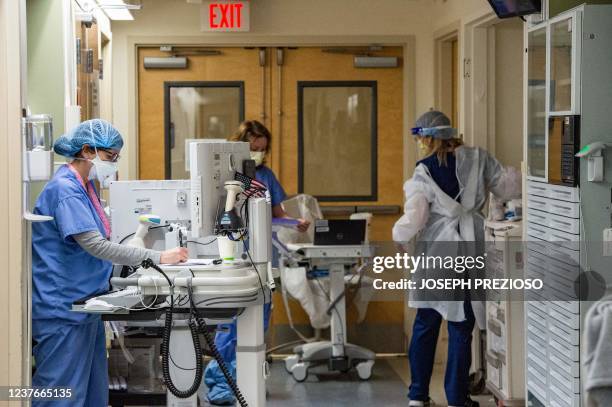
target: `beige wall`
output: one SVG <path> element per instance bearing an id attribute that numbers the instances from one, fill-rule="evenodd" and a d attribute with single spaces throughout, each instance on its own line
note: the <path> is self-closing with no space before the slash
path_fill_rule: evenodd
<path id="1" fill-rule="evenodd" d="M 27 248 L 25 244 L 25 228 L 22 216 L 21 171 L 21 145 L 20 130 L 21 92 L 20 85 L 22 77 L 20 70 L 20 34 L 19 25 L 22 1 L 0 0 L 0 221 L 4 228 L 0 236 L 0 302 L 0 385 L 28 385 L 28 371 L 25 366 L 27 359 L 27 320 L 25 319 L 27 302 L 23 269 L 25 255 Z"/>
<path id="2" fill-rule="evenodd" d="M 516 168 L 521 168 L 523 149 L 522 137 L 523 131 L 523 89 L 522 85 L 523 71 L 523 24 L 519 19 L 505 21 L 494 26 L 495 34 L 495 148 L 495 154 L 502 164 L 512 166 Z"/>
<path id="3" fill-rule="evenodd" d="M 200 28 L 199 5 L 188 3 L 184 0 L 143 0 L 143 9 L 134 13 L 135 21 L 112 23 L 113 39 L 113 121 L 127 139 L 120 170 L 123 177 L 135 178 L 136 172 L 136 128 L 134 44 L 157 44 L 166 43 L 235 45 L 262 44 L 300 44 L 323 45 L 327 43 L 384 43 L 406 45 L 404 66 L 405 86 L 405 135 L 414 120 L 415 115 L 433 106 L 434 101 L 433 48 L 434 32 L 450 24 L 488 12 L 490 8 L 486 0 L 350 0 L 313 0 L 306 2 L 299 0 L 270 0 L 254 2 L 251 7 L 251 32 L 247 34 L 231 33 L 201 33 Z M 406 153 L 412 158 L 412 140 L 406 145 Z M 405 165 L 411 169 L 414 165 L 413 159 L 408 159 Z"/>

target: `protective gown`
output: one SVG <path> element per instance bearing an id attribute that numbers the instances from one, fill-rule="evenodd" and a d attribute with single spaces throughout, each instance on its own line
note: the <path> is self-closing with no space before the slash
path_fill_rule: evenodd
<path id="1" fill-rule="evenodd" d="M 484 242 L 484 218 L 482 211 L 486 201 L 488 192 L 504 199 L 509 199 L 519 196 L 521 191 L 520 174 L 514 169 L 504 169 L 502 165 L 484 149 L 462 146 L 455 150 L 456 164 L 456 174 L 460 187 L 460 198 L 456 200 L 443 192 L 430 175 L 426 166 L 421 164 L 416 167 L 413 177 L 404 184 L 405 200 L 404 214 L 393 227 L 393 241 L 407 243 L 416 236 L 418 242 L 427 242 L 425 256 L 445 256 L 461 254 L 447 252 L 452 245 L 445 242 Z M 409 306 L 416 308 L 432 308 L 439 312 L 445 320 L 458 322 L 466 319 L 462 301 L 435 301 L 429 295 L 422 299 L 412 291 L 409 297 Z M 484 327 L 484 309 L 481 303 L 472 302 L 478 326 Z M 456 249 L 474 246 L 457 244 Z"/>

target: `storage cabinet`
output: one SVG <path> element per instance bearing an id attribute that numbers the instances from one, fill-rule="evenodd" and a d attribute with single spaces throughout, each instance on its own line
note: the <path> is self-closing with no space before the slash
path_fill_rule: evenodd
<path id="1" fill-rule="evenodd" d="M 487 365 L 486 386 L 504 406 L 525 406 L 524 399 L 524 318 L 523 303 L 513 300 L 509 294 L 490 289 L 487 294 L 486 311 L 487 344 L 485 357 Z M 494 278 L 515 278 L 523 272 L 524 263 L 523 259 L 522 230 L 522 222 L 498 222 L 486 221 L 485 226 L 485 233 L 487 260 L 487 272 Z"/>

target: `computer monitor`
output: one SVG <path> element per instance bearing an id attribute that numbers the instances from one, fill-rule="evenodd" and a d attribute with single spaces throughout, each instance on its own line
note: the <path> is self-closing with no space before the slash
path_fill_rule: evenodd
<path id="1" fill-rule="evenodd" d="M 488 0 L 490 4 L 499 18 L 508 18 L 539 13 L 541 10 L 541 0 Z"/>
<path id="2" fill-rule="evenodd" d="M 249 142 L 234 142 L 214 140 L 202 140 L 189 143 L 190 161 L 191 200 L 191 226 L 192 236 L 196 238 L 208 236 L 213 234 L 217 212 L 219 207 L 224 205 L 226 193 L 224 186 L 225 181 L 234 180 L 236 170 L 242 173 L 243 161 L 250 159 L 250 153 Z"/>

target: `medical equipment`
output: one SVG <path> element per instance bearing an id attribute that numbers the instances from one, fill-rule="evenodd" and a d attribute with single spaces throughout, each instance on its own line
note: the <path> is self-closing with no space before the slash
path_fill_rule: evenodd
<path id="1" fill-rule="evenodd" d="M 578 151 L 580 143 L 580 116 L 576 115 L 568 115 L 564 116 L 555 116 L 549 117 L 548 126 L 548 179 L 550 183 L 561 185 L 572 186 L 578 185 L 579 177 L 579 160 L 574 156 Z"/>
<path id="2" fill-rule="evenodd" d="M 150 226 L 155 225 L 160 225 L 161 221 L 161 217 L 154 215 L 142 215 L 138 217 L 140 223 L 134 236 L 129 242 L 128 244 L 132 246 L 138 247 L 145 248 L 144 238 L 145 238 L 149 230 Z"/>
<path id="3" fill-rule="evenodd" d="M 168 249 L 187 242 L 192 257 L 203 256 L 209 259 L 194 259 L 184 264 L 156 266 L 148 260 L 135 272 L 124 278 L 114 277 L 111 282 L 115 288 L 130 287 L 133 291 L 127 296 L 112 293 L 95 298 L 114 306 L 112 310 L 98 311 L 76 304 L 73 309 L 87 312 L 112 313 L 114 319 L 124 315 L 127 320 L 152 319 L 164 326 L 162 349 L 163 372 L 169 406 L 195 406 L 203 372 L 199 333 L 203 334 L 235 394 L 239 404 L 258 407 L 266 405 L 264 381 L 267 370 L 263 337 L 263 303 L 270 299 L 269 278 L 271 251 L 271 208 L 268 198 L 246 195 L 242 183 L 234 181 L 237 171 L 248 158 L 248 143 L 200 141 L 190 143 L 191 181 L 139 181 L 115 182 L 111 184 L 111 211 L 114 241 L 123 242 L 133 235 L 143 236 L 143 222 L 159 221 L 159 225 L 152 226 L 142 240 L 148 248 Z M 228 322 L 233 317 L 237 317 L 237 383 L 232 378 L 215 346 L 210 330 L 219 323 Z M 248 236 L 249 244 L 243 255 L 221 262 L 212 242 L 221 238 L 229 238 L 240 255 L 237 242 L 243 242 Z M 124 301 L 133 298 L 139 301 L 131 306 Z M 195 365 L 195 370 L 181 368 Z M 166 316 L 162 323 L 159 318 L 162 314 Z M 94 302 L 93 308 L 102 307 Z M 154 212 L 159 219 L 150 216 Z M 200 248 L 207 249 L 203 255 Z M 228 223 L 225 214 L 231 218 Z"/>
<path id="4" fill-rule="evenodd" d="M 362 380 L 366 380 L 370 378 L 375 359 L 374 352 L 347 342 L 346 306 L 345 291 L 345 271 L 363 259 L 373 256 L 373 247 L 365 245 L 320 246 L 311 244 L 291 244 L 287 247 L 300 258 L 300 262 L 307 262 L 311 268 L 329 269 L 330 288 L 329 289 L 330 305 L 327 312 L 331 314 L 331 340 L 308 343 L 294 347 L 294 354 L 285 359 L 285 367 L 299 383 L 306 380 L 310 368 L 327 363 L 328 370 L 345 372 L 354 369 Z"/>
<path id="5" fill-rule="evenodd" d="M 603 151 L 611 145 L 598 141 L 584 146 L 576 155 L 576 157 L 587 159 L 587 166 L 588 176 L 587 180 L 590 182 L 602 182 L 604 179 L 604 158 Z"/>
<path id="6" fill-rule="evenodd" d="M 486 350 L 482 364 L 486 364 L 486 387 L 493 393 L 498 405 L 510 406 L 515 405 L 523 405 L 525 388 L 524 383 L 524 344 L 525 340 L 524 321 L 524 305 L 521 301 L 512 300 L 509 294 L 496 290 L 489 290 L 487 294 L 486 311 Z M 487 272 L 491 278 L 510 278 L 522 275 L 523 267 L 522 222 L 497 221 L 485 221 L 485 235 L 487 259 Z"/>

